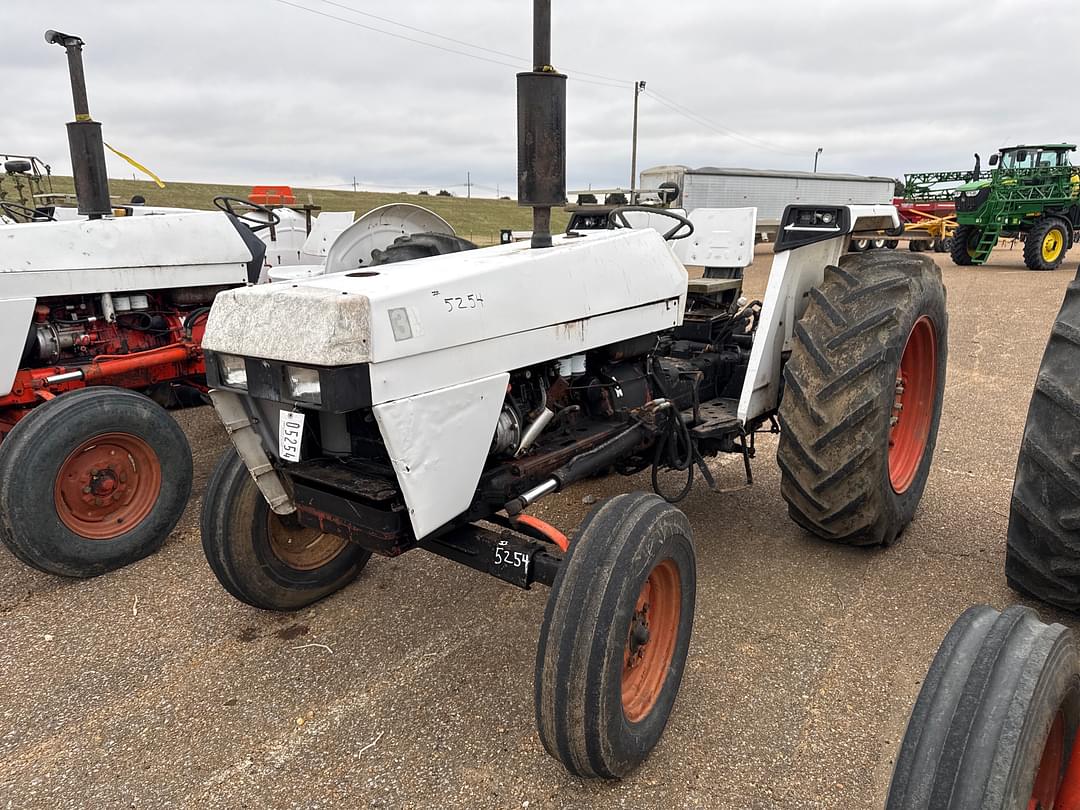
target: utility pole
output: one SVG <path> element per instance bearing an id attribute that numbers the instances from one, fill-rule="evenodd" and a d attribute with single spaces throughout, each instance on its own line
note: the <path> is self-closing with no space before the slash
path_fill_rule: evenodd
<path id="1" fill-rule="evenodd" d="M 639 109 L 639 99 L 640 93 L 644 91 L 646 86 L 646 81 L 637 81 L 634 85 L 634 106 L 633 125 L 632 148 L 632 161 L 630 191 L 631 192 L 629 202 L 632 205 L 636 204 L 637 166 L 637 153 L 638 131 Z"/>
<path id="2" fill-rule="evenodd" d="M 471 172 L 467 172 L 467 184 L 466 182 L 467 190 L 467 199 L 471 201 Z"/>
<path id="3" fill-rule="evenodd" d="M 357 180 L 355 175 L 353 178 L 353 192 L 356 193 L 357 191 Z"/>
<path id="4" fill-rule="evenodd" d="M 823 147 L 818 147 L 815 153 L 814 158 L 814 165 L 813 172 L 817 174 L 818 168 L 818 161 L 819 157 L 823 151 Z"/>

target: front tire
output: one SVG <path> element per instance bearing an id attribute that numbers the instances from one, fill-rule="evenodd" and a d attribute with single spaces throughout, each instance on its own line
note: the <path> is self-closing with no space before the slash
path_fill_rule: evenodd
<path id="1" fill-rule="evenodd" d="M 189 445 L 179 425 L 159 406 L 143 395 L 127 389 L 97 386 L 65 393 L 41 405 L 17 423 L 0 445 L 0 538 L 20 560 L 44 572 L 69 577 L 92 577 L 129 564 L 158 550 L 182 516 L 192 485 L 192 461 Z"/>
<path id="2" fill-rule="evenodd" d="M 978 226 L 970 225 L 959 225 L 952 236 L 949 250 L 952 261 L 959 266 L 974 266 L 974 258 L 981 234 L 981 230 Z"/>
<path id="3" fill-rule="evenodd" d="M 951 628 L 936 655 L 914 705 L 894 770 L 885 810 L 1016 810 L 1026 808 L 1074 807 L 1080 781 L 1070 764 L 1080 718 L 1080 665 L 1073 633 L 1059 624 L 1045 625 L 1031 609 L 1016 605 L 1000 613 L 985 605 L 968 609 Z"/>
<path id="4" fill-rule="evenodd" d="M 538 645 L 535 674 L 535 702 L 538 731 L 546 750 L 572 773 L 584 777 L 622 778 L 642 763 L 659 741 L 678 693 L 691 637 L 696 588 L 696 567 L 690 527 L 684 513 L 652 494 L 637 492 L 614 497 L 594 507 L 572 541 L 548 599 Z"/>
<path id="5" fill-rule="evenodd" d="M 1008 532 L 1005 571 L 1010 587 L 1067 610 L 1080 611 L 1080 471 L 1076 467 L 1080 446 L 1080 377 L 1076 372 L 1080 358 L 1080 272 L 1077 279 L 1070 284 L 1045 349 L 1028 412 L 1014 480 Z"/>
<path id="6" fill-rule="evenodd" d="M 1026 266 L 1033 271 L 1049 271 L 1056 270 L 1065 258 L 1069 243 L 1069 229 L 1063 221 L 1055 217 L 1044 217 L 1037 222 L 1028 233 L 1024 242 L 1024 258 Z"/>
<path id="7" fill-rule="evenodd" d="M 294 515 L 279 516 L 272 512 L 235 450 L 229 446 L 219 461 L 208 483 L 202 514 L 202 545 L 208 564 L 223 587 L 238 600 L 261 609 L 275 611 L 296 611 L 342 589 L 354 579 L 370 558 L 371 553 L 341 538 L 302 526 Z"/>
<path id="8" fill-rule="evenodd" d="M 870 254 L 844 258 L 840 267 L 826 267 L 824 284 L 811 290 L 809 307 L 795 326 L 795 343 L 784 373 L 785 388 L 779 411 L 781 434 L 777 458 L 781 471 L 781 491 L 794 522 L 824 539 L 852 545 L 889 544 L 912 519 L 928 478 L 942 406 L 947 356 L 947 320 L 944 289 L 939 268 L 929 257 L 908 253 Z"/>

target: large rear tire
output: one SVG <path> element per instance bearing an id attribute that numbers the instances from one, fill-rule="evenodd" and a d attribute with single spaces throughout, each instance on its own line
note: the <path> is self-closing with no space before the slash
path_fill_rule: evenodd
<path id="1" fill-rule="evenodd" d="M 275 611 L 294 611 L 307 606 L 343 588 L 355 578 L 370 558 L 370 552 L 341 538 L 302 526 L 293 515 L 280 516 L 272 512 L 237 453 L 231 446 L 223 454 L 208 483 L 202 514 L 202 540 L 204 553 L 212 570 L 224 588 L 237 599 L 260 609 Z"/>
<path id="2" fill-rule="evenodd" d="M 779 413 L 782 428 L 777 458 L 781 471 L 781 491 L 792 519 L 821 538 L 852 545 L 889 544 L 912 519 L 925 486 L 933 454 L 943 398 L 947 352 L 947 320 L 944 288 L 938 266 L 928 257 L 918 254 L 891 252 L 844 257 L 839 267 L 826 267 L 824 284 L 811 290 L 809 306 L 796 325 L 794 347 L 784 370 L 785 387 Z"/>
<path id="3" fill-rule="evenodd" d="M 1064 221 L 1055 217 L 1044 217 L 1038 221 L 1026 235 L 1024 243 L 1024 257 L 1026 266 L 1032 271 L 1055 271 L 1062 263 L 1068 250 L 1069 238 L 1068 227 Z"/>
<path id="4" fill-rule="evenodd" d="M 1008 583 L 1015 589 L 1055 605 L 1080 612 L 1080 467 L 1080 373 L 1080 273 L 1069 286 L 1046 346 L 1028 412 L 1015 475 L 1009 522 L 1005 568 Z"/>
<path id="5" fill-rule="evenodd" d="M 99 386 L 65 393 L 39 406 L 17 423 L 0 445 L 0 538 L 20 560 L 44 572 L 71 577 L 89 578 L 129 564 L 158 550 L 181 517 L 193 484 L 191 451 L 182 430 L 166 411 L 143 395 L 127 389 Z"/>
<path id="6" fill-rule="evenodd" d="M 535 703 L 538 732 L 546 750 L 576 776 L 622 778 L 643 762 L 661 738 L 680 686 L 691 635 L 696 591 L 696 567 L 690 527 L 684 513 L 652 494 L 637 492 L 617 496 L 596 506 L 586 518 L 572 542 L 549 596 L 538 643 L 535 673 Z"/>
<path id="7" fill-rule="evenodd" d="M 885 810 L 1021 810 L 1076 806 L 1077 773 L 1069 766 L 1080 717 L 1080 662 L 1073 633 L 1059 624 L 1045 625 L 1031 609 L 1016 605 L 1000 613 L 990 607 L 977 606 L 966 611 L 951 628 L 934 659 L 915 703 L 894 769 Z"/>
<path id="8" fill-rule="evenodd" d="M 972 266 L 974 262 L 974 252 L 980 238 L 981 230 L 978 226 L 970 225 L 961 225 L 956 228 L 949 247 L 950 256 L 955 265 L 962 266 Z"/>

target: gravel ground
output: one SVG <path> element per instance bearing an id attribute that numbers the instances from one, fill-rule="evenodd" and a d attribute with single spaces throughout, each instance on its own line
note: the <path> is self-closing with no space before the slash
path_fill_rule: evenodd
<path id="1" fill-rule="evenodd" d="M 238 604 L 219 586 L 203 559 L 198 532 L 199 497 L 159 555 L 92 581 L 67 581 L 37 573 L 0 552 L 0 808 L 147 808 L 530 807 L 880 808 L 911 703 L 930 660 L 949 624 L 972 602 L 1003 606 L 1018 599 L 1003 582 L 1003 558 L 1011 481 L 1026 410 L 1044 343 L 1080 250 L 1056 273 L 1028 273 L 1018 249 L 997 251 L 986 267 L 958 269 L 942 258 L 951 315 L 949 373 L 937 455 L 921 509 L 900 544 L 887 550 L 849 550 L 814 540 L 789 522 L 778 488 L 774 439 L 761 440 L 754 488 L 721 496 L 698 486 L 683 506 L 696 530 L 699 588 L 694 638 L 683 688 L 663 741 L 643 769 L 620 783 L 589 783 L 570 777 L 544 753 L 534 730 L 532 685 L 535 644 L 546 591 L 524 592 L 417 551 L 395 561 L 374 559 L 350 588 L 298 614 L 273 615 Z M 645 478 L 589 481 L 542 504 L 539 515 L 570 527 L 589 509 L 582 500 L 649 486 Z M 176 414 L 194 446 L 197 494 L 227 441 L 209 408 Z M 748 277 L 750 292 L 763 292 L 770 256 L 762 251 Z M 722 487 L 739 485 L 741 464 L 716 465 Z M 1043 617 L 1070 621 L 1043 607 Z"/>

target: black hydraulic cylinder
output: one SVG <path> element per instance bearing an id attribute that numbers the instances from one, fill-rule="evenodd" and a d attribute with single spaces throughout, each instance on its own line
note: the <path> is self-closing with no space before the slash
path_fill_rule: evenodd
<path id="1" fill-rule="evenodd" d="M 67 129 L 76 195 L 80 214 L 96 219 L 112 213 L 101 124 L 92 120 L 89 112 L 82 56 L 83 40 L 77 36 L 49 30 L 44 33 L 46 42 L 61 46 L 66 50 L 72 91 L 75 120 L 67 124 Z"/>

